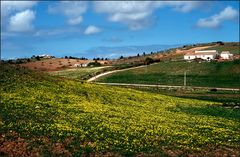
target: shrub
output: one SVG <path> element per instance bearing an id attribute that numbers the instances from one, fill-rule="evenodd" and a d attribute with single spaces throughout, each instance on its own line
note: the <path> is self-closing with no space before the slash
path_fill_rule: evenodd
<path id="1" fill-rule="evenodd" d="M 36 56 L 36 60 L 38 60 L 39 62 L 40 58 L 39 56 L 38 56 Z"/>
<path id="2" fill-rule="evenodd" d="M 214 89 L 210 89 L 211 92 L 217 92 L 217 89 L 213 88 Z"/>
<path id="3" fill-rule="evenodd" d="M 235 64 L 240 64 L 240 59 L 237 59 L 232 62 Z"/>
<path id="4" fill-rule="evenodd" d="M 93 62 L 91 62 L 87 65 L 89 66 L 92 67 L 100 66 L 102 65 L 98 62 L 97 61 Z"/>
<path id="5" fill-rule="evenodd" d="M 147 57 L 144 62 L 144 64 L 148 65 L 154 63 L 154 60 L 152 58 L 148 57 Z"/>

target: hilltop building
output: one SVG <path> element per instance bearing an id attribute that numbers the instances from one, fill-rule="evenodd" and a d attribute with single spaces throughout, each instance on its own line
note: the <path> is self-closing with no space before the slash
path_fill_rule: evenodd
<path id="1" fill-rule="evenodd" d="M 74 63 L 73 67 L 87 67 L 90 62 L 91 61 L 82 60 L 77 62 L 80 62 L 75 64 Z"/>
<path id="2" fill-rule="evenodd" d="M 55 57 L 45 54 L 39 55 L 40 58 L 51 59 L 49 58 L 53 58 Z"/>
<path id="3" fill-rule="evenodd" d="M 198 50 L 200 51 L 196 51 L 193 53 L 191 53 L 184 55 L 184 60 L 189 60 L 198 59 L 209 60 L 207 61 L 213 60 L 218 56 L 218 52 L 215 50 L 200 50 L 202 51 Z"/>

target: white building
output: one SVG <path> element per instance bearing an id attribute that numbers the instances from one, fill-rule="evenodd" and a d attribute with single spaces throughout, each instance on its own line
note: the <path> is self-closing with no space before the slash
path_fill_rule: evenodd
<path id="1" fill-rule="evenodd" d="M 220 55 L 221 58 L 224 59 L 229 60 L 227 59 L 232 59 L 233 55 L 234 54 L 232 54 L 228 51 L 222 51 Z"/>
<path id="2" fill-rule="evenodd" d="M 46 54 L 43 54 L 38 56 L 41 58 L 49 59 L 54 57 Z"/>
<path id="3" fill-rule="evenodd" d="M 184 60 L 191 60 L 199 58 L 199 59 L 208 60 L 213 60 L 217 57 L 218 53 L 216 50 L 203 50 L 201 51 L 195 51 L 194 53 L 190 54 L 188 54 L 184 55 Z"/>
<path id="4" fill-rule="evenodd" d="M 80 63 L 78 64 L 74 64 L 73 68 L 74 67 L 87 67 L 88 65 L 88 63 Z"/>

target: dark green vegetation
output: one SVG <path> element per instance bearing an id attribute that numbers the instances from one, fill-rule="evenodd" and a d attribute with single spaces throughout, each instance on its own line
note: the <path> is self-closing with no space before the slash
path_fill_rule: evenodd
<path id="1" fill-rule="evenodd" d="M 151 84 L 174 85 L 183 85 L 184 79 L 184 72 L 187 71 L 187 85 L 190 86 L 215 87 L 225 87 L 240 88 L 240 67 L 239 60 L 228 62 L 204 62 L 200 63 L 196 62 L 161 62 L 157 64 L 153 64 L 146 67 L 124 71 L 105 76 L 97 80 L 101 82 L 122 83 L 130 83 Z"/>
<path id="2" fill-rule="evenodd" d="M 68 80 L 47 75 L 43 73 L 34 72 L 19 68 L 1 64 L 0 69 L 0 151 L 1 155 L 23 156 L 50 155 L 76 156 L 93 155 L 133 155 L 135 154 L 148 156 L 150 153 L 155 156 L 172 155 L 183 155 L 192 154 L 195 156 L 216 156 L 220 153 L 225 153 L 229 155 L 239 155 L 240 129 L 240 113 L 238 109 L 227 109 L 216 103 L 191 99 L 185 99 L 128 89 L 89 84 L 83 84 L 72 80 Z"/>

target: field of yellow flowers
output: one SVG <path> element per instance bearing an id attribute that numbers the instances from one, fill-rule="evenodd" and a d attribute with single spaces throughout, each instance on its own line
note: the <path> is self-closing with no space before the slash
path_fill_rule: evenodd
<path id="1" fill-rule="evenodd" d="M 239 109 L 228 109 L 220 106 L 221 104 L 212 102 L 179 98 L 129 89 L 90 84 L 48 75 L 43 73 L 34 72 L 18 67 L 1 64 L 0 67 L 0 154 L 14 156 L 34 156 L 47 155 L 64 156 L 125 156 L 129 155 L 150 156 L 175 156 L 180 155 L 184 156 L 191 155 L 198 156 L 239 155 L 240 131 L 240 114 Z"/>

